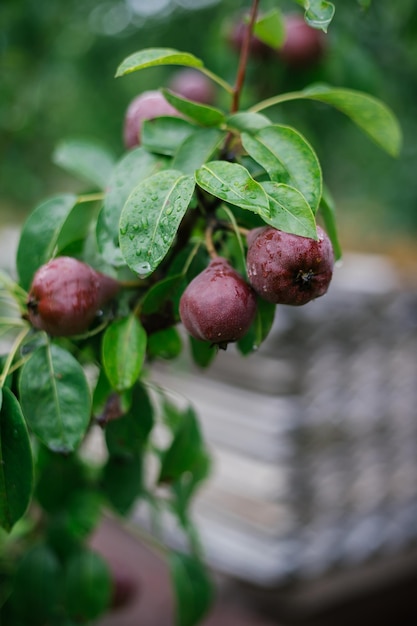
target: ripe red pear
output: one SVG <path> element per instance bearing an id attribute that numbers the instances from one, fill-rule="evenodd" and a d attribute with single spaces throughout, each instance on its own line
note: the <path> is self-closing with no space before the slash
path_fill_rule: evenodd
<path id="1" fill-rule="evenodd" d="M 334 264 L 334 256 L 331 243 L 327 235 L 321 227 L 317 226 L 318 240 L 294 235 L 268 226 L 251 230 L 248 235 L 247 270 L 249 282 L 255 290 L 264 300 L 277 304 L 285 304 L 299 306 L 323 295 L 327 292 L 332 276 Z"/>
<path id="2" fill-rule="evenodd" d="M 289 14 L 285 16 L 285 37 L 283 45 L 279 51 L 280 58 L 289 66 L 295 68 L 300 68 L 309 67 L 321 59 L 325 50 L 325 34 L 320 30 L 310 27 L 305 21 L 302 15 L 298 14 Z"/>
<path id="3" fill-rule="evenodd" d="M 34 275 L 30 290 L 27 304 L 29 320 L 35 328 L 43 330 L 53 336 L 70 336 L 80 334 L 86 331 L 93 321 L 99 309 L 108 301 L 116 295 L 120 287 L 118 281 L 95 270 L 90 266 L 72 257 L 62 256 L 54 259 L 39 268 Z"/>
<path id="4" fill-rule="evenodd" d="M 169 83 L 169 88 L 181 97 L 204 104 L 211 104 L 214 102 L 216 93 L 212 81 L 199 71 L 191 68 L 185 68 L 187 69 L 180 70 L 173 75 Z"/>
<path id="5" fill-rule="evenodd" d="M 189 283 L 180 300 L 180 317 L 186 329 L 194 338 L 224 347 L 230 342 L 234 342 L 246 334 L 255 318 L 257 306 L 255 293 L 250 286 L 225 258 L 217 257 L 212 259 L 207 268 L 199 274 Z"/>
<path id="6" fill-rule="evenodd" d="M 132 100 L 127 109 L 124 120 L 123 136 L 125 147 L 129 149 L 141 144 L 141 128 L 143 121 L 152 119 L 162 116 L 180 116 L 179 112 L 166 101 L 162 93 L 156 90 L 150 90 L 142 93 Z"/>

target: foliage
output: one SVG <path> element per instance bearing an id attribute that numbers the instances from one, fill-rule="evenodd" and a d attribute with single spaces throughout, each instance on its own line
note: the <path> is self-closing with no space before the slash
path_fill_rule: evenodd
<path id="1" fill-rule="evenodd" d="M 4 623 L 86 623 L 111 607 L 112 575 L 103 560 L 87 547 L 88 538 L 106 508 L 122 516 L 129 515 L 138 501 L 144 502 L 155 516 L 167 511 L 175 518 L 188 543 L 186 553 L 171 552 L 158 537 L 151 539 L 168 559 L 177 601 L 176 623 L 180 626 L 196 625 L 211 605 L 212 589 L 190 513 L 193 496 L 210 471 L 210 458 L 193 408 L 152 384 L 150 372 L 154 360 L 178 357 L 185 344 L 196 364 L 204 368 L 216 355 L 217 347 L 178 334 L 179 302 L 186 287 L 215 254 L 225 257 L 244 275 L 247 231 L 265 225 L 299 236 L 317 239 L 317 221 L 324 221 L 337 258 L 341 255 L 333 205 L 316 151 L 300 130 L 267 117 L 266 110 L 294 100 L 316 101 L 339 110 L 390 155 L 398 155 L 402 138 L 395 115 L 380 100 L 361 91 L 319 84 L 263 99 L 244 108 L 240 107 L 249 47 L 243 44 L 235 85 L 208 68 L 199 56 L 172 48 L 147 48 L 129 55 L 117 68 L 116 77 L 173 64 L 197 69 L 222 90 L 225 107 L 194 102 L 162 87 L 162 93 L 182 117 L 166 116 L 142 123 L 142 144 L 116 157 L 95 143 L 84 140 L 61 142 L 53 155 L 56 163 L 89 184 L 86 194 L 57 194 L 36 207 L 23 225 L 16 261 L 18 281 L 1 276 L 5 313 L 0 319 L 1 330 L 10 346 L 2 361 L 0 429 L 0 524 L 9 535 L 2 538 L 3 552 L 0 562 L 8 582 L 0 615 Z M 71 255 L 116 278 L 122 286 L 119 294 L 99 310 L 93 324 L 82 336 L 51 337 L 29 325 L 27 311 L 28 292 L 36 270 L 55 256 Z M 268 336 L 276 307 L 259 300 L 259 310 L 249 332 L 236 344 L 242 355 L 250 355 Z M 258 17 L 255 0 L 246 32 L 246 45 L 253 31 L 267 45 L 278 43 L 270 36 L 283 18 L 277 10 Z M 308 24 L 327 31 L 335 8 L 329 2 L 302 1 Z M 107 451 L 104 462 L 87 456 L 85 445 L 91 435 L 102 437 Z M 149 473 L 151 458 L 159 470 Z M 26 520 L 25 532 L 17 532 Z"/>

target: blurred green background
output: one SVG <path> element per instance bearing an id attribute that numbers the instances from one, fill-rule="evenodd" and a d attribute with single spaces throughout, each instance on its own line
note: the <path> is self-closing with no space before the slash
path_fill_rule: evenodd
<path id="1" fill-rule="evenodd" d="M 114 80 L 115 70 L 124 57 L 146 46 L 171 47 L 191 52 L 203 59 L 208 67 L 233 83 L 239 58 L 228 43 L 227 33 L 242 11 L 250 7 L 250 0 L 65 0 L 2 0 L 0 7 L 0 52 L 1 58 L 0 106 L 1 188 L 0 209 L 4 220 L 22 218 L 40 201 L 53 192 L 80 189 L 79 184 L 54 165 L 51 156 L 56 145 L 65 138 L 86 138 L 96 140 L 118 155 L 123 152 L 122 137 L 123 116 L 128 103 L 138 92 L 166 84 L 177 68 L 154 68 Z M 327 35 L 328 49 L 325 58 L 315 68 L 288 72 L 274 55 L 264 63 L 254 59 L 250 64 L 242 104 L 251 104 L 262 98 L 320 81 L 362 90 L 379 97 L 391 107 L 399 118 L 404 134 L 404 146 L 399 160 L 387 156 L 344 117 L 326 106 L 310 102 L 290 103 L 268 110 L 269 117 L 294 125 L 306 135 L 317 151 L 323 167 L 325 179 L 337 202 L 342 239 L 359 248 L 384 246 L 395 235 L 400 241 L 414 239 L 417 234 L 417 130 L 416 107 L 417 85 L 417 9 L 415 0 L 374 0 L 368 9 L 363 9 L 364 0 L 336 0 L 336 15 Z M 300 7 L 291 1 L 261 0 L 261 10 L 278 7 L 285 11 L 299 11 Z M 218 104 L 228 107 L 228 99 L 220 93 Z"/>

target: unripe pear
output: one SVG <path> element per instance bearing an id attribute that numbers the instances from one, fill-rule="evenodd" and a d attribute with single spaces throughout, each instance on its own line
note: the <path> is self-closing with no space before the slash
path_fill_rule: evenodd
<path id="1" fill-rule="evenodd" d="M 72 257 L 62 256 L 54 259 L 39 268 L 34 275 L 30 290 L 27 304 L 29 320 L 35 328 L 43 330 L 53 336 L 71 336 L 85 332 L 93 321 L 99 309 L 108 301 L 116 295 L 120 287 L 118 281 L 95 270 L 90 266 Z"/>
<path id="2" fill-rule="evenodd" d="M 318 240 L 287 233 L 268 226 L 251 230 L 248 235 L 247 270 L 249 282 L 255 290 L 264 300 L 277 304 L 302 305 L 325 294 L 331 281 L 334 264 L 334 256 L 331 243 L 327 235 L 321 227 L 317 226 Z"/>
<path id="3" fill-rule="evenodd" d="M 127 150 L 141 144 L 141 128 L 143 121 L 152 119 L 162 116 L 180 116 L 180 113 L 171 105 L 165 99 L 162 93 L 156 90 L 150 90 L 142 93 L 132 100 L 128 107 L 125 116 L 123 133 L 124 143 Z"/>
<path id="4" fill-rule="evenodd" d="M 217 257 L 212 260 L 204 271 L 199 274 L 189 283 L 180 300 L 180 317 L 186 329 L 194 338 L 216 344 L 223 348 L 230 342 L 234 342 L 246 334 L 255 318 L 257 306 L 255 293 L 250 286 L 225 258 Z"/>

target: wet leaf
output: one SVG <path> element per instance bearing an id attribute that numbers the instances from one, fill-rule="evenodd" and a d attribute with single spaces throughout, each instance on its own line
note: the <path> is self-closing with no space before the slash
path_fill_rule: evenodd
<path id="1" fill-rule="evenodd" d="M 118 230 L 121 211 L 130 193 L 141 181 L 165 168 L 167 161 L 165 157 L 154 155 L 141 146 L 130 151 L 118 162 L 109 179 L 103 205 L 97 222 L 96 233 L 98 246 L 106 261 L 115 265 L 124 265 L 124 260 L 119 247 L 119 234 Z"/>
<path id="2" fill-rule="evenodd" d="M 224 161 L 210 161 L 197 170 L 195 174 L 196 182 L 201 188 L 215 196 L 229 203 L 251 211 L 257 213 L 269 213 L 269 204 L 268 199 L 261 185 L 251 177 L 247 169 L 238 164 Z"/>
<path id="3" fill-rule="evenodd" d="M 19 386 L 21 404 L 24 416 L 30 428 L 39 438 L 43 443 L 53 451 L 67 453 L 73 451 L 81 442 L 86 432 L 89 423 L 91 401 L 89 387 L 83 369 L 77 360 L 66 350 L 57 345 L 49 343 L 36 349 L 22 367 Z"/>
<path id="4" fill-rule="evenodd" d="M 120 219 L 120 245 L 123 256 L 128 266 L 140 276 L 145 277 L 152 273 L 166 255 L 176 235 L 178 228 L 191 200 L 195 185 L 193 177 L 185 175 L 175 170 L 165 170 L 141 182 L 130 195 L 123 209 Z"/>
<path id="5" fill-rule="evenodd" d="M 280 230 L 301 236 L 317 239 L 317 234 L 315 218 L 313 213 L 304 196 L 296 189 L 287 185 L 273 182 L 263 182 L 261 184 L 269 199 L 270 203 L 270 210 L 268 215 L 262 215 L 265 222 Z"/>
<path id="6" fill-rule="evenodd" d="M 287 184 L 299 190 L 304 196 L 314 213 L 316 212 L 320 201 L 322 190 L 322 175 L 319 161 L 312 147 L 300 133 L 291 127 L 280 125 L 271 125 L 266 128 L 262 129 L 254 136 L 244 133 L 242 135 L 242 142 L 249 155 L 265 169 L 273 181 Z"/>

